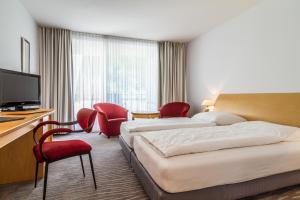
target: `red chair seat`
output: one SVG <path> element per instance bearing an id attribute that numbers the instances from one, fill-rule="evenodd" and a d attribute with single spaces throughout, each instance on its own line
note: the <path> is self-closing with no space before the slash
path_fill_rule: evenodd
<path id="1" fill-rule="evenodd" d="M 48 162 L 53 162 L 61 159 L 70 157 L 83 154 L 87 154 L 91 151 L 92 147 L 90 145 L 83 141 L 79 140 L 69 140 L 65 141 L 58 141 L 46 142 L 42 144 L 42 150 L 44 155 L 47 159 Z M 35 145 L 33 150 L 39 163 L 44 162 L 44 161 L 40 153 L 39 147 L 39 143 Z"/>

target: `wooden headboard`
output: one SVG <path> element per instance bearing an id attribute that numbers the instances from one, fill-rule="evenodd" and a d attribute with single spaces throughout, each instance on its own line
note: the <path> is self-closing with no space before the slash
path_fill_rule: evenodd
<path id="1" fill-rule="evenodd" d="M 300 93 L 256 93 L 254 94 L 223 94 L 219 95 L 215 103 L 215 111 L 221 111 L 230 112 L 241 116 L 251 121 L 256 120 L 260 120 L 272 122 L 280 124 L 288 125 L 293 126 L 300 127 Z"/>

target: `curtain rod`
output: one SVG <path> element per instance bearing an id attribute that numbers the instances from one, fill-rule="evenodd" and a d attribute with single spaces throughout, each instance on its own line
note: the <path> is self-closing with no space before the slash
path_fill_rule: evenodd
<path id="1" fill-rule="evenodd" d="M 113 37 L 122 39 L 137 40 L 143 41 L 156 42 L 161 43 L 159 42 L 164 42 L 181 43 L 186 44 L 187 42 L 172 41 L 164 40 L 154 40 L 146 39 L 136 38 L 128 37 L 113 35 L 108 35 L 96 33 L 92 33 L 80 31 L 75 31 L 68 29 L 64 28 L 56 27 L 47 26 L 39 25 L 40 28 L 50 28 L 66 30 L 70 30 L 71 32 L 84 34 L 88 34 L 100 36 L 107 37 Z"/>

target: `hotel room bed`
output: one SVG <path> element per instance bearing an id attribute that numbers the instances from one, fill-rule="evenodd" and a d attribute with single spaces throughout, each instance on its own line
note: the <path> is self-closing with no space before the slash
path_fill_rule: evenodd
<path id="1" fill-rule="evenodd" d="M 233 114 L 220 112 L 214 113 L 201 113 L 197 114 L 192 118 L 182 118 L 156 119 L 137 121 L 132 121 L 121 124 L 121 134 L 119 138 L 123 151 L 125 157 L 130 164 L 131 162 L 130 152 L 133 151 L 133 146 L 134 138 L 142 134 L 149 133 L 155 131 L 159 131 L 163 133 L 165 131 L 178 129 L 183 128 L 197 128 L 212 127 L 223 124 L 233 124 L 233 123 L 245 121 L 246 120 L 242 118 Z M 130 131 L 128 127 L 132 128 Z"/>
<path id="2" fill-rule="evenodd" d="M 132 155 L 130 155 L 131 159 L 131 165 L 142 184 L 144 188 L 150 199 L 155 200 L 183 200 L 181 199 L 190 200 L 211 200 L 216 200 L 214 199 L 222 200 L 237 199 L 245 197 L 251 196 L 270 191 L 293 185 L 300 184 L 300 170 L 295 170 L 276 174 L 241 182 L 231 184 L 227 184 L 209 187 L 187 191 L 182 192 L 172 193 L 166 191 L 160 187 L 145 168 L 138 158 L 134 151 L 127 152 Z M 153 159 L 153 154 L 155 160 L 155 154 L 150 147 L 145 148 L 150 151 L 149 155 L 143 152 L 141 154 L 147 161 Z M 299 147 L 300 143 L 296 142 L 290 146 L 294 148 L 291 151 L 295 153 L 299 151 Z M 276 167 L 272 170 L 280 170 L 281 165 L 283 160 L 274 161 L 280 164 Z M 138 146 L 144 145 L 143 144 L 142 138 L 138 138 L 136 142 Z M 127 144 L 120 138 L 120 143 L 125 148 Z M 290 145 L 286 142 L 281 148 L 287 147 Z M 275 146 L 271 147 L 268 147 L 269 151 L 276 148 Z M 203 179 L 200 174 L 197 178 Z M 180 172 L 180 174 L 184 174 L 185 170 Z M 123 147 L 123 152 L 127 150 Z M 150 155 L 149 159 L 146 157 Z M 177 160 L 174 158 L 173 162 Z M 217 175 L 214 176 L 218 179 Z M 299 159 L 298 157 L 297 161 L 298 163 Z M 261 168 L 260 171 L 264 171 Z M 196 157 L 198 155 L 193 155 Z"/>
<path id="3" fill-rule="evenodd" d="M 166 158 L 162 157 L 153 146 L 145 142 L 144 138 L 136 137 L 134 141 L 134 145 L 135 151 L 131 151 L 126 143 L 120 136 L 120 143 L 123 148 L 123 152 L 127 152 L 131 159 L 131 165 L 143 184 L 145 190 L 151 199 L 177 200 L 182 199 L 188 200 L 197 199 L 237 199 L 262 193 L 293 185 L 300 184 L 300 142 L 282 142 L 274 144 L 230 149 L 208 152 L 182 155 Z M 221 96 L 222 104 L 219 106 L 225 111 L 229 112 L 235 110 L 236 113 L 246 117 L 251 120 L 264 119 L 289 125 L 293 125 L 299 127 L 299 115 L 289 114 L 285 116 L 279 115 L 270 115 L 270 113 L 262 110 L 270 111 L 270 107 L 265 108 L 266 102 L 272 100 L 274 105 L 281 103 L 283 99 L 294 97 L 292 109 L 299 108 L 300 94 L 280 94 L 278 99 L 272 95 L 260 94 L 254 99 L 259 101 L 251 105 L 259 108 L 257 116 L 251 115 L 252 108 L 247 108 L 240 113 L 236 112 L 238 107 L 248 105 L 248 101 L 241 101 L 241 97 L 232 105 L 232 99 L 236 99 L 234 95 L 225 96 Z M 292 111 L 289 109 L 278 109 L 277 113 Z M 245 110 L 248 112 L 249 116 L 245 115 Z M 253 100 L 252 95 L 250 95 L 251 102 Z M 259 98 L 263 95 L 263 100 Z"/>
<path id="4" fill-rule="evenodd" d="M 197 153 L 181 154 L 173 156 L 164 155 L 155 145 L 149 143 L 149 141 L 144 137 L 150 134 L 159 135 L 159 132 L 146 133 L 136 137 L 134 141 L 134 151 L 130 152 L 131 156 L 131 165 L 141 180 L 146 191 L 152 199 L 235 199 L 257 194 L 300 183 L 299 175 L 300 163 L 300 151 L 299 130 L 291 127 L 276 129 L 272 123 L 268 129 L 264 122 L 258 134 L 254 134 L 254 138 L 264 138 L 269 142 L 264 145 L 254 144 L 254 146 L 250 146 L 217 150 Z M 237 130 L 242 126 L 251 124 L 251 127 L 256 127 L 260 122 L 247 122 L 239 124 L 233 125 Z M 282 139 L 275 141 L 264 136 L 274 136 Z M 265 131 L 271 131 L 273 133 L 260 137 Z M 247 130 L 255 130 L 257 129 L 247 128 L 241 133 L 245 134 Z M 170 137 L 167 132 L 161 138 Z M 217 129 L 214 127 L 210 127 L 202 129 Z M 169 134 L 176 133 L 176 131 L 169 131 Z M 227 126 L 226 128 L 232 132 L 231 128 Z M 249 141 L 248 135 L 245 140 Z M 154 137 L 156 142 L 159 139 Z M 243 141 L 240 138 L 236 141 Z M 183 145 L 186 150 L 186 143 Z M 125 142 L 122 146 L 126 146 Z"/>
<path id="5" fill-rule="evenodd" d="M 178 117 L 176 118 L 154 119 L 143 120 L 137 121 L 131 121 L 124 123 L 122 123 L 120 128 L 121 132 L 121 134 L 119 138 L 121 147 L 122 147 L 124 156 L 128 161 L 130 164 L 131 160 L 131 151 L 133 151 L 133 145 L 134 137 L 146 132 L 160 130 L 164 130 L 180 128 L 187 127 L 197 127 L 216 126 L 216 124 L 211 122 L 208 122 L 204 120 L 192 120 L 191 118 L 183 117 Z"/>
<path id="6" fill-rule="evenodd" d="M 164 158 L 159 154 L 139 136 L 134 142 L 136 157 L 149 174 L 156 184 L 163 190 L 169 193 L 177 193 L 201 189 L 221 185 L 233 184 L 247 181 L 276 174 L 280 174 L 286 172 L 300 170 L 300 142 L 285 142 L 274 144 L 240 148 L 228 149 L 202 153 L 196 153 Z"/>
<path id="7" fill-rule="evenodd" d="M 195 120 L 191 118 L 185 117 L 177 117 L 175 118 L 153 119 L 144 120 L 136 121 L 129 121 L 121 124 L 120 130 L 121 132 L 121 136 L 131 149 L 132 147 L 133 149 L 133 140 L 134 136 L 137 136 L 145 132 L 155 131 L 166 130 L 182 128 L 197 127 L 201 127 L 216 126 L 216 123 L 203 120 Z"/>
<path id="8" fill-rule="evenodd" d="M 143 166 L 136 156 L 135 152 L 131 152 L 131 165 L 142 184 L 144 188 L 150 199 L 155 200 L 216 200 L 226 200 L 239 199 L 241 198 L 255 195 L 293 185 L 300 184 L 300 170 L 291 171 L 255 179 L 238 183 L 221 185 L 209 187 L 201 189 L 188 191 L 184 192 L 174 193 L 170 193 L 160 188 L 160 186 L 155 182 L 151 176 Z"/>
<path id="9" fill-rule="evenodd" d="M 208 113 L 199 113 L 195 115 L 191 118 L 183 117 L 170 118 L 158 119 L 152 119 L 137 121 L 130 121 L 122 123 L 120 128 L 121 132 L 121 137 L 125 142 L 130 149 L 133 149 L 133 145 L 134 137 L 144 133 L 155 131 L 173 130 L 177 129 L 188 128 L 195 128 L 212 127 L 220 125 L 228 125 L 240 122 L 246 121 L 245 119 L 237 115 L 231 113 L 221 112 L 212 112 Z"/>

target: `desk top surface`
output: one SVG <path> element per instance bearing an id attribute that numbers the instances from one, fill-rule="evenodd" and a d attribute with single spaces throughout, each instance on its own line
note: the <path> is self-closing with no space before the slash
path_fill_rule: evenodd
<path id="1" fill-rule="evenodd" d="M 22 128 L 36 121 L 54 113 L 54 110 L 52 109 L 39 109 L 34 111 L 14 112 L 0 112 L 0 117 L 24 117 L 24 119 L 20 120 L 13 121 L 0 123 L 0 140 L 1 138 L 1 137 L 6 135 L 12 132 Z"/>

